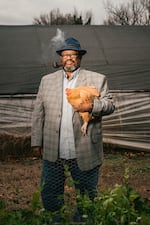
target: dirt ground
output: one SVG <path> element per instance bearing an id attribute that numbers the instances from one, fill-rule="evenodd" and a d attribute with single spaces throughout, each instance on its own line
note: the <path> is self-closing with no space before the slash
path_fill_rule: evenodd
<path id="1" fill-rule="evenodd" d="M 33 193 L 37 191 L 39 186 L 41 170 L 42 161 L 34 158 L 25 158 L 27 159 L 15 160 L 10 159 L 0 162 L 0 200 L 5 201 L 7 209 L 12 209 L 25 208 L 30 206 Z M 121 184 L 123 181 L 125 168 L 129 168 L 129 182 L 133 189 L 139 193 L 141 197 L 150 199 L 150 154 L 138 153 L 125 152 L 124 154 L 120 153 L 116 153 L 110 154 L 106 153 L 104 157 L 104 162 L 100 170 L 99 185 L 100 190 L 113 187 L 116 183 Z"/>

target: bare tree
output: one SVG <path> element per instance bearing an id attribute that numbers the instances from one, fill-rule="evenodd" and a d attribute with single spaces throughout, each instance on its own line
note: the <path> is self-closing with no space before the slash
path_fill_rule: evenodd
<path id="1" fill-rule="evenodd" d="M 144 18 L 145 20 L 147 25 L 150 25 L 150 0 L 141 0 L 141 3 L 144 7 L 146 9 L 144 17 L 146 18 Z"/>
<path id="2" fill-rule="evenodd" d="M 92 12 L 91 11 L 87 11 L 85 15 L 85 25 L 91 25 L 92 18 L 93 16 L 92 17 Z"/>
<path id="3" fill-rule="evenodd" d="M 57 8 L 58 9 L 54 9 L 47 14 L 41 14 L 39 17 L 35 17 L 33 20 L 33 24 L 36 25 L 60 25 L 67 24 L 74 25 L 72 24 L 79 25 L 77 24 L 82 25 L 91 24 L 92 14 L 93 13 L 87 12 L 86 15 L 86 20 L 84 23 L 82 16 L 82 14 L 78 14 L 77 10 L 75 9 L 74 8 L 74 13 L 70 14 L 72 13 L 65 14 L 61 13 L 59 9 Z"/>
<path id="4" fill-rule="evenodd" d="M 125 3 L 120 3 L 120 5 L 116 6 L 115 6 L 108 0 L 105 3 L 104 1 L 105 8 L 108 15 L 108 17 L 104 22 L 105 25 L 149 25 L 150 23 L 150 0 L 131 0 Z"/>

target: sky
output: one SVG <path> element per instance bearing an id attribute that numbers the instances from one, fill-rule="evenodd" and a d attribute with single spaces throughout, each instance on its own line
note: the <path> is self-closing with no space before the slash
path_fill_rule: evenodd
<path id="1" fill-rule="evenodd" d="M 84 19 L 84 14 L 88 11 L 92 12 L 93 20 L 92 19 L 92 24 L 97 25 L 102 24 L 104 19 L 106 18 L 106 12 L 104 8 L 104 4 L 107 0 L 0 0 L 0 25 L 29 25 L 33 24 L 33 18 L 38 17 L 42 14 L 47 14 L 54 9 L 59 9 L 62 14 L 71 13 L 73 15 L 75 8 L 80 15 L 81 13 Z M 115 5 L 124 0 L 109 0 L 111 2 Z"/>

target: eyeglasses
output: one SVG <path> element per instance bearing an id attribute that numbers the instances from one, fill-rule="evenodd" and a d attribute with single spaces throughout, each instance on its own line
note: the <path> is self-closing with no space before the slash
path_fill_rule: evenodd
<path id="1" fill-rule="evenodd" d="M 77 58 L 78 54 L 76 53 L 72 54 L 68 54 L 60 55 L 64 58 L 66 58 L 70 57 L 72 59 Z"/>

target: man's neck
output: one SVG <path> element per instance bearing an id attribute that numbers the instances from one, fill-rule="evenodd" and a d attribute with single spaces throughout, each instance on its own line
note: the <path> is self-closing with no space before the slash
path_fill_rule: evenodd
<path id="1" fill-rule="evenodd" d="M 72 77 L 72 74 L 77 70 L 79 69 L 79 67 L 77 68 L 73 71 L 66 71 L 64 70 L 67 78 L 69 81 Z"/>
<path id="2" fill-rule="evenodd" d="M 67 76 L 68 81 L 70 78 L 71 80 L 72 74 L 73 72 L 65 72 Z"/>

